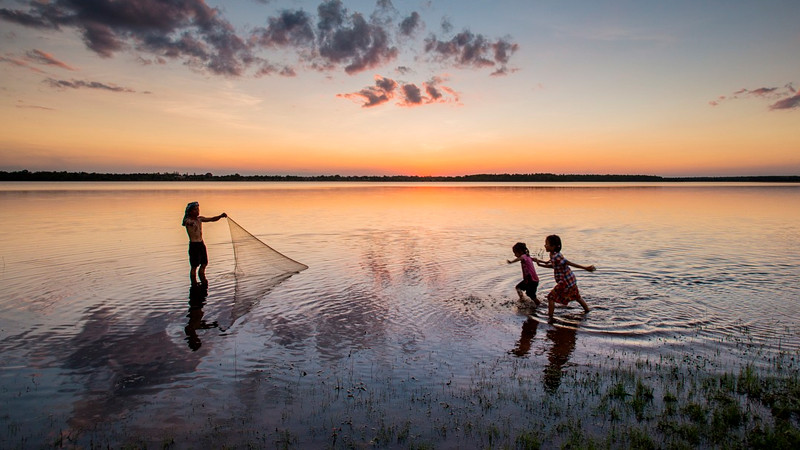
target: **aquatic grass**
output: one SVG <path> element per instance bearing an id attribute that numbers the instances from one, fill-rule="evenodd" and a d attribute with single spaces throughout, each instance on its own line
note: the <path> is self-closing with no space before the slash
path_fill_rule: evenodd
<path id="1" fill-rule="evenodd" d="M 282 377 L 279 371 L 254 374 L 253 410 L 241 410 L 233 406 L 207 413 L 202 400 L 192 400 L 187 406 L 187 422 L 196 425 L 164 436 L 162 429 L 133 428 L 134 418 L 110 427 L 62 432 L 56 446 L 83 447 L 180 448 L 184 447 L 287 448 L 321 447 L 338 448 L 420 448 L 459 447 L 535 449 L 542 448 L 658 448 L 681 449 L 703 447 L 732 448 L 794 448 L 800 441 L 798 406 L 800 402 L 800 379 L 797 368 L 786 363 L 792 355 L 775 359 L 769 368 L 748 365 L 719 372 L 683 365 L 684 357 L 627 363 L 613 356 L 599 362 L 567 365 L 561 369 L 555 390 L 544 386 L 544 367 L 534 361 L 507 357 L 477 362 L 466 376 L 425 383 L 416 374 L 385 371 L 364 373 L 347 361 L 326 374 L 301 368 L 285 369 L 288 374 L 302 370 L 315 375 Z M 15 447 L 30 447 L 30 436 L 25 444 Z"/>

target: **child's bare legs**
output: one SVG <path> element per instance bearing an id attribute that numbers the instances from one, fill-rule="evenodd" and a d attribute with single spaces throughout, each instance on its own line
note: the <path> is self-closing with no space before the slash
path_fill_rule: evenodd
<path id="1" fill-rule="evenodd" d="M 190 274 L 190 279 L 191 283 L 193 286 L 197 284 L 196 277 L 197 267 L 195 266 L 193 267 L 191 267 Z"/>
<path id="2" fill-rule="evenodd" d="M 576 299 L 578 302 L 583 308 L 585 312 L 591 311 L 590 310 L 590 309 L 584 300 L 579 296 Z"/>
<path id="3" fill-rule="evenodd" d="M 554 314 L 555 302 L 553 296 L 549 295 L 548 296 L 548 315 L 550 319 L 553 319 Z"/>
<path id="4" fill-rule="evenodd" d="M 519 297 L 519 301 L 522 302 L 524 301 L 524 294 L 522 289 L 518 288 L 516 288 L 516 292 L 518 293 Z"/>

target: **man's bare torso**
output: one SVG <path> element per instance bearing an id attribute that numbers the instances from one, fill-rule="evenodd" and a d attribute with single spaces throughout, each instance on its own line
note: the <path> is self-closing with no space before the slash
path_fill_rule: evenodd
<path id="1" fill-rule="evenodd" d="M 186 219 L 185 225 L 190 242 L 203 242 L 202 231 L 202 223 L 199 216 L 197 219 Z"/>

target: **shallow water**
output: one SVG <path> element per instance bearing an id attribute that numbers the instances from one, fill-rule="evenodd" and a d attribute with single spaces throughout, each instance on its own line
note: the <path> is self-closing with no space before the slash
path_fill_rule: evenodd
<path id="1" fill-rule="evenodd" d="M 500 380 L 521 368 L 514 362 L 523 359 L 531 381 L 557 391 L 562 370 L 611 357 L 633 361 L 689 357 L 709 362 L 705 369 L 722 371 L 745 364 L 766 367 L 771 356 L 800 348 L 800 186 L 743 184 L 580 184 L 546 185 L 525 184 L 103 183 L 0 183 L 0 353 L 1 444 L 17 444 L 45 432 L 44 443 L 67 430 L 149 435 L 204 429 L 211 421 L 225 432 L 246 416 L 265 429 L 286 429 L 303 443 L 331 443 L 331 433 L 356 416 L 370 418 L 368 405 L 381 404 L 383 413 L 400 420 L 418 411 L 408 405 L 441 390 L 455 397 L 474 388 L 477 371 Z M 210 258 L 208 292 L 190 291 L 185 231 L 179 226 L 185 204 L 197 200 L 204 216 L 226 212 L 254 235 L 277 250 L 310 266 L 257 297 L 234 305 L 237 283 L 229 231 L 225 220 L 203 225 Z M 593 309 L 585 315 L 576 304 L 556 311 L 555 323 L 547 323 L 545 311 L 518 306 L 513 286 L 522 278 L 519 264 L 507 265 L 513 243 L 524 240 L 535 254 L 552 232 L 561 235 L 566 259 L 599 267 L 596 273 L 576 272 L 583 297 Z M 553 285 L 552 272 L 539 267 L 541 299 Z"/>

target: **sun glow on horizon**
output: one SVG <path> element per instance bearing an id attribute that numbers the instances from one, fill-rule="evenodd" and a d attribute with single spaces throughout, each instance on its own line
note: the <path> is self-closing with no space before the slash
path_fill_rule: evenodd
<path id="1" fill-rule="evenodd" d="M 746 5 L 721 12 L 709 6 L 677 7 L 662 15 L 652 14 L 652 6 L 607 10 L 588 1 L 579 5 L 504 4 L 500 5 L 433 3 L 419 10 L 404 4 L 346 4 L 342 2 L 254 2 L 234 5 L 215 1 L 193 0 L 171 8 L 161 24 L 163 35 L 149 47 L 140 45 L 153 29 L 135 9 L 92 11 L 90 4 L 55 4 L 49 9 L 34 1 L 17 2 L 0 16 L 7 33 L 1 38 L 0 67 L 4 82 L 0 105 L 0 170 L 138 171 L 285 174 L 404 175 L 460 175 L 480 173 L 571 173 L 680 175 L 800 175 L 800 134 L 797 129 L 800 107 L 795 50 L 797 46 L 796 11 L 783 5 Z M 215 12 L 201 27 L 189 6 Z M 205 50 L 192 52 L 173 37 L 189 37 Z M 97 25 L 107 27 L 109 41 L 87 32 Z M 334 49 L 335 38 L 351 44 Z M 121 17 L 142 27 L 120 25 Z M 53 24 L 52 28 L 30 27 L 35 23 Z M 768 45 L 770 52 L 755 51 Z"/>

